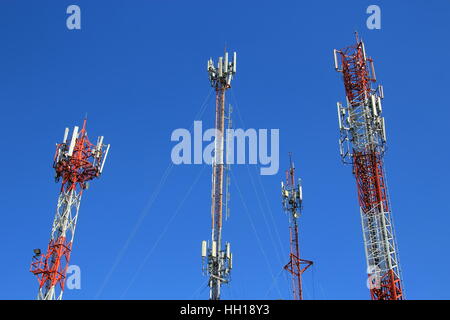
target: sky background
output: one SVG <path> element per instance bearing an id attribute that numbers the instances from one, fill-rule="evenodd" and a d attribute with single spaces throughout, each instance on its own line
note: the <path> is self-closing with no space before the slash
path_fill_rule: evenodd
<path id="1" fill-rule="evenodd" d="M 260 176 L 258 165 L 234 165 L 231 187 L 231 216 L 224 226 L 223 239 L 231 242 L 234 260 L 231 284 L 223 287 L 223 299 L 291 299 L 288 276 L 281 268 L 288 262 L 288 219 L 281 209 L 280 182 L 288 165 L 288 151 L 293 152 L 298 176 L 304 180 L 304 211 L 300 221 L 301 257 L 314 261 L 314 266 L 304 274 L 304 299 L 368 299 L 365 259 L 356 190 L 350 166 L 344 166 L 339 158 L 336 101 L 346 100 L 341 76 L 334 71 L 332 50 L 353 44 L 355 29 L 365 41 L 368 54 L 374 58 L 377 76 L 385 92 L 383 107 L 387 127 L 388 147 L 385 162 L 407 299 L 448 299 L 450 234 L 449 175 L 450 152 L 448 147 L 450 108 L 448 96 L 450 1 L 228 1 L 222 6 L 210 1 L 159 1 L 4 0 L 0 1 L 0 102 L 1 114 L 0 141 L 2 145 L 0 199 L 0 260 L 3 271 L 1 299 L 35 299 L 39 285 L 29 270 L 33 249 L 47 247 L 60 186 L 54 182 L 52 165 L 55 143 L 61 141 L 65 126 L 81 125 L 84 115 L 88 113 L 88 132 L 92 141 L 100 134 L 112 145 L 103 174 L 83 195 L 71 263 L 81 267 L 81 290 L 65 290 L 64 299 L 208 299 L 207 279 L 201 272 L 200 241 L 210 238 L 210 210 L 211 168 L 206 165 L 171 166 L 171 132 L 178 128 L 190 128 L 195 120 L 203 120 L 204 127 L 213 127 L 214 101 L 206 71 L 206 60 L 222 55 L 224 47 L 238 52 L 237 73 L 226 101 L 234 105 L 234 127 L 280 129 L 280 172 L 272 176 Z M 82 30 L 72 32 L 66 28 L 66 9 L 71 3 L 81 6 Z M 373 3 L 381 7 L 381 30 L 368 30 L 366 8 Z"/>

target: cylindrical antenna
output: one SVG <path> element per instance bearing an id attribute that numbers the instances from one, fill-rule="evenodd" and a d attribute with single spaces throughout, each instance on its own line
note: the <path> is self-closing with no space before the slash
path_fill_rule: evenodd
<path id="1" fill-rule="evenodd" d="M 76 141 L 78 134 L 79 127 L 77 126 L 75 126 L 73 132 L 69 149 L 68 154 L 68 156 L 72 156 Z"/>
<path id="2" fill-rule="evenodd" d="M 341 131 L 342 129 L 341 113 L 341 103 L 339 102 L 337 102 L 337 107 L 338 117 L 339 127 Z"/>
<path id="3" fill-rule="evenodd" d="M 224 57 L 224 64 L 223 62 L 224 73 L 227 74 L 228 72 L 228 52 L 225 52 Z"/>
<path id="4" fill-rule="evenodd" d="M 211 254 L 214 258 L 215 257 L 217 256 L 217 243 L 216 241 L 212 241 L 212 247 Z"/>
<path id="5" fill-rule="evenodd" d="M 63 143 L 66 144 L 67 142 L 68 135 L 69 131 L 69 127 L 68 129 L 66 126 L 64 134 Z"/>
<path id="6" fill-rule="evenodd" d="M 338 66 L 337 51 L 338 50 L 334 49 L 334 60 L 335 70 L 337 71 L 339 70 Z"/>
<path id="7" fill-rule="evenodd" d="M 106 160 L 110 147 L 110 143 L 109 145 L 108 143 L 107 148 L 105 152 L 105 155 L 103 159 L 103 161 L 101 165 L 100 171 L 98 172 L 102 173 Z"/>
<path id="8" fill-rule="evenodd" d="M 202 242 L 202 246 L 201 255 L 204 259 L 207 255 L 207 243 L 204 239 Z"/>
<path id="9" fill-rule="evenodd" d="M 221 57 L 219 57 L 218 64 L 218 76 L 221 77 L 222 77 L 223 73 L 223 58 Z"/>

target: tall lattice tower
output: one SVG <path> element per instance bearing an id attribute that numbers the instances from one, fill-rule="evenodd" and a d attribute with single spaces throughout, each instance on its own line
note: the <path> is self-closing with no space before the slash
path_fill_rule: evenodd
<path id="1" fill-rule="evenodd" d="M 202 241 L 202 251 L 203 269 L 209 276 L 210 300 L 219 300 L 221 292 L 221 284 L 229 282 L 232 265 L 232 254 L 230 250 L 230 243 L 226 242 L 223 249 L 222 244 L 223 199 L 224 181 L 224 141 L 225 119 L 225 96 L 226 90 L 230 88 L 232 79 L 236 71 L 236 53 L 234 53 L 232 61 L 229 61 L 227 52 L 225 52 L 224 57 L 220 57 L 216 67 L 212 59 L 207 62 L 207 69 L 211 86 L 215 88 L 216 94 L 215 130 L 215 150 L 214 157 L 212 161 L 212 203 L 211 207 L 212 229 L 211 242 Z"/>
<path id="2" fill-rule="evenodd" d="M 288 214 L 290 235 L 290 261 L 283 267 L 291 274 L 293 298 L 295 300 L 303 300 L 302 285 L 302 275 L 313 263 L 312 261 L 306 260 L 300 258 L 298 219 L 302 212 L 303 206 L 302 208 L 303 199 L 301 179 L 300 178 L 296 184 L 295 177 L 295 168 L 292 159 L 291 154 L 289 154 L 290 160 L 290 166 L 289 170 L 286 170 L 286 183 L 281 182 L 281 187 L 282 203 L 284 211 Z"/>
<path id="3" fill-rule="evenodd" d="M 36 275 L 39 283 L 38 300 L 61 300 L 63 295 L 66 273 L 70 258 L 81 199 L 84 190 L 88 188 L 89 181 L 101 175 L 110 146 L 103 144 L 103 136 L 98 137 L 97 145 L 90 144 L 86 130 L 86 119 L 82 128 L 79 132 L 79 127 L 75 126 L 70 140 L 68 142 L 69 128 L 65 129 L 64 137 L 62 143 L 57 144 L 54 159 L 55 181 L 61 180 L 61 188 L 47 252 L 43 255 L 40 249 L 35 249 L 30 271 Z"/>
<path id="4" fill-rule="evenodd" d="M 372 300 L 397 300 L 404 299 L 394 228 L 391 215 L 391 209 L 386 181 L 383 161 L 386 143 L 385 121 L 382 115 L 383 86 L 375 86 L 376 78 L 373 60 L 366 55 L 364 43 L 356 33 L 356 44 L 340 50 L 334 50 L 334 57 L 335 69 L 343 74 L 347 105 L 345 106 L 338 102 L 337 107 L 340 131 L 339 143 L 341 156 L 344 163 L 352 165 L 357 187 L 369 279 L 368 284 Z"/>

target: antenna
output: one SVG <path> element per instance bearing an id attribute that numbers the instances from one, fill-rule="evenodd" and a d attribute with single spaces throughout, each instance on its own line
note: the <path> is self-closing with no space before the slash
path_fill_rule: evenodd
<path id="1" fill-rule="evenodd" d="M 229 172 L 229 167 L 227 162 L 227 169 L 224 165 L 224 142 L 225 118 L 225 98 L 226 90 L 230 88 L 232 79 L 235 73 L 236 53 L 234 53 L 232 63 L 228 63 L 228 54 L 225 49 L 224 58 L 219 57 L 216 69 L 213 62 L 209 63 L 208 72 L 211 86 L 215 88 L 216 94 L 216 109 L 215 118 L 216 140 L 215 154 L 212 164 L 212 201 L 211 208 L 212 226 L 211 247 L 208 247 L 206 257 L 202 257 L 203 265 L 203 271 L 209 274 L 210 300 L 219 300 L 221 292 L 221 284 L 230 282 L 230 274 L 232 266 L 232 253 L 228 254 L 229 244 L 223 248 L 222 243 L 223 197 L 223 190 L 224 174 Z M 226 197 L 225 202 L 226 218 L 228 213 L 229 187 L 229 175 L 227 174 L 226 178 Z M 231 105 L 228 116 L 228 127 L 231 128 Z M 201 242 L 203 247 L 205 242 Z"/>
<path id="2" fill-rule="evenodd" d="M 341 117 L 339 122 L 340 132 L 339 146 L 342 159 L 344 163 L 352 165 L 357 185 L 367 266 L 370 282 L 370 295 L 373 300 L 400 300 L 404 299 L 403 287 L 394 228 L 392 221 L 389 194 L 386 182 L 384 164 L 384 156 L 386 141 L 384 118 L 382 114 L 381 100 L 384 96 L 382 86 L 375 87 L 376 77 L 373 60 L 366 56 L 364 44 L 356 32 L 356 44 L 350 46 L 338 51 L 342 68 L 346 97 L 348 102 L 347 107 L 338 107 L 343 113 L 347 113 L 349 117 Z"/>
<path id="3" fill-rule="evenodd" d="M 100 176 L 110 144 L 105 145 L 100 142 L 95 146 L 89 141 L 86 130 L 86 118 L 80 132 L 78 126 L 74 127 L 70 144 L 67 144 L 69 129 L 65 129 L 64 138 L 62 143 L 57 144 L 53 167 L 55 171 L 55 181 L 61 181 L 61 186 L 56 213 L 46 254 L 41 254 L 41 249 L 35 249 L 35 254 L 32 259 L 31 271 L 37 278 L 39 285 L 37 300 L 62 300 L 67 269 L 69 264 L 82 194 L 87 187 L 89 181 Z M 102 137 L 98 141 L 104 141 Z"/>
<path id="4" fill-rule="evenodd" d="M 293 298 L 295 300 L 303 300 L 302 283 L 302 275 L 309 267 L 313 265 L 313 262 L 309 260 L 300 259 L 298 220 L 302 212 L 303 206 L 303 199 L 301 181 L 299 178 L 297 186 L 295 179 L 295 168 L 292 159 L 292 153 L 289 153 L 289 158 L 290 166 L 286 173 L 286 183 L 281 182 L 281 187 L 282 203 L 284 211 L 288 214 L 290 235 L 290 260 L 284 267 L 291 275 Z"/>

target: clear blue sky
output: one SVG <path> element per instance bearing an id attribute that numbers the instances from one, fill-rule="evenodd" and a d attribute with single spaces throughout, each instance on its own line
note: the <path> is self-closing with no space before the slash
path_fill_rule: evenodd
<path id="1" fill-rule="evenodd" d="M 52 160 L 55 143 L 61 140 L 65 126 L 80 125 L 86 111 L 89 117 L 88 132 L 93 140 L 100 134 L 112 145 L 102 178 L 92 182 L 82 201 L 71 263 L 81 266 L 82 290 L 66 290 L 64 299 L 207 299 L 206 277 L 201 274 L 200 243 L 210 237 L 210 167 L 205 165 L 175 166 L 164 180 L 164 173 L 170 164 L 171 132 L 177 128 L 189 128 L 196 119 L 213 126 L 214 99 L 209 99 L 205 113 L 195 118 L 210 89 L 205 69 L 207 58 L 221 55 L 225 46 L 238 52 L 238 72 L 227 100 L 235 106 L 235 125 L 242 128 L 280 128 L 281 170 L 288 165 L 287 152 L 293 151 L 297 170 L 304 182 L 304 214 L 301 220 L 301 245 L 303 257 L 316 263 L 304 276 L 305 299 L 367 299 L 366 270 L 355 184 L 350 167 L 340 164 L 335 101 L 345 99 L 341 77 L 333 69 L 332 49 L 346 46 L 354 42 L 353 32 L 358 29 L 368 52 L 374 59 L 378 78 L 384 86 L 384 104 L 389 148 L 385 159 L 406 292 L 409 299 L 447 299 L 450 282 L 448 270 L 450 236 L 449 173 L 450 153 L 448 148 L 450 107 L 448 96 L 450 1 L 227 1 L 225 8 L 211 1 L 87 1 L 76 0 L 6 1 L 0 2 L 0 88 L 1 126 L 0 247 L 3 276 L 0 299 L 34 299 L 38 283 L 29 270 L 33 247 L 46 248 L 60 187 L 53 182 Z M 231 285 L 224 287 L 223 299 L 290 299 L 288 276 L 280 270 L 288 258 L 288 221 L 281 209 L 279 184 L 284 170 L 273 176 L 258 176 L 258 166 L 233 167 L 231 217 L 224 227 L 224 238 L 233 244 L 234 266 Z M 65 27 L 66 9 L 69 4 L 78 4 L 82 11 L 82 31 L 70 31 Z M 366 7 L 371 4 L 380 4 L 382 17 L 381 31 L 366 29 Z"/>

